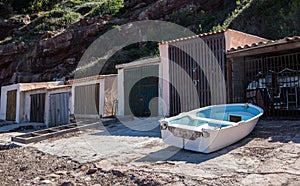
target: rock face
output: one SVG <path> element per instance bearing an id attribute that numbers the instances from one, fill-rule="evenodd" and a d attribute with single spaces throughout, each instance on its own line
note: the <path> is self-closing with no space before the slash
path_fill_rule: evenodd
<path id="1" fill-rule="evenodd" d="M 124 3 L 124 5 L 126 9 L 130 9 L 131 10 L 127 12 L 127 16 L 131 19 L 144 20 L 149 20 L 162 19 L 167 15 L 171 13 L 175 10 L 179 10 L 181 8 L 186 7 L 190 7 L 194 6 L 206 11 L 215 9 L 226 5 L 232 3 L 232 1 L 216 0 L 212 1 L 206 0 L 179 0 L 181 1 L 175 0 L 148 0 L 144 1 L 138 0 L 129 0 Z"/>
<path id="2" fill-rule="evenodd" d="M 0 46 L 0 84 L 2 85 L 10 83 L 21 82 L 42 81 L 46 81 L 65 76 L 74 70 L 75 70 L 77 64 L 85 50 L 100 32 L 108 28 L 107 27 L 106 22 L 110 19 L 109 15 L 104 17 L 96 17 L 88 19 L 84 19 L 70 26 L 67 31 L 51 38 L 45 38 L 39 41 L 24 43 L 24 42 L 13 44 L 9 44 Z"/>
<path id="3" fill-rule="evenodd" d="M 173 11 L 183 7 L 194 7 L 192 6 L 200 7 L 205 10 L 207 9 L 210 10 L 213 6 L 218 7 L 225 4 L 223 0 L 218 0 L 211 2 L 213 1 L 203 0 L 199 1 L 181 0 L 180 1 L 176 0 L 165 0 L 163 1 L 157 1 L 153 4 L 149 6 L 143 11 L 138 15 L 138 20 L 153 19 L 159 19 L 164 17 L 164 16 L 169 14 L 173 12 Z M 227 1 L 228 4 L 231 1 Z"/>
<path id="4" fill-rule="evenodd" d="M 108 29 L 108 22 L 115 20 L 113 24 L 121 24 L 113 18 L 109 16 L 95 17 L 87 19 L 83 19 L 72 25 L 65 31 L 58 35 L 48 32 L 43 35 L 39 41 L 23 42 L 12 43 L 4 45 L 0 45 L 0 86 L 12 83 L 38 81 L 47 81 L 63 77 L 74 71 L 82 55 L 86 49 L 100 34 Z M 140 0 L 125 0 L 121 18 L 128 21 L 152 19 L 160 19 L 164 20 L 166 16 L 174 11 L 191 6 L 203 9 L 211 10 L 217 7 L 223 6 L 232 1 L 216 0 L 217 1 L 202 0 L 194 0 L 190 1 L 186 0 L 148 0 L 144 1 Z M 7 37 L 22 36 L 18 28 L 28 24 L 33 20 L 35 15 L 24 15 L 19 18 L 14 20 L 4 20 L 0 18 L 0 40 Z"/>

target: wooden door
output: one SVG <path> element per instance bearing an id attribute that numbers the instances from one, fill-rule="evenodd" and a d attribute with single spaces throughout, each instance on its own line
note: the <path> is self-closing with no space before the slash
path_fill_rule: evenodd
<path id="1" fill-rule="evenodd" d="M 67 92 L 65 93 L 51 94 L 50 97 L 50 108 L 49 123 L 49 127 L 52 127 L 62 125 L 69 123 L 69 93 Z"/>
<path id="2" fill-rule="evenodd" d="M 15 121 L 16 117 L 16 102 L 17 90 L 11 90 L 13 91 L 8 91 L 7 94 L 6 112 L 6 120 L 9 121 Z"/>
<path id="3" fill-rule="evenodd" d="M 29 97 L 31 97 L 30 114 L 30 122 L 39 122 L 43 123 L 44 122 L 45 104 L 45 93 L 41 93 L 39 94 L 34 94 Z"/>

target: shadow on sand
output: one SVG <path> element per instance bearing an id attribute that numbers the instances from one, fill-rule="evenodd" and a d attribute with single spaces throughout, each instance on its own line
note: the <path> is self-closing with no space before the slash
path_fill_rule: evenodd
<path id="1" fill-rule="evenodd" d="M 207 154 L 185 150 L 170 146 L 164 149 L 158 150 L 160 151 L 153 152 L 144 157 L 140 159 L 136 160 L 136 162 L 146 162 L 169 161 L 183 161 L 189 163 L 193 163 L 198 164 L 217 157 L 226 154 L 231 151 L 235 149 L 245 145 L 252 140 L 256 138 L 268 139 L 269 144 L 275 142 L 286 143 L 291 142 L 296 143 L 300 143 L 300 121 L 273 121 L 261 120 L 256 126 L 254 130 L 245 138 L 231 145 L 213 153 Z"/>
<path id="2" fill-rule="evenodd" d="M 207 154 L 181 149 L 174 147 L 170 146 L 164 149 L 151 153 L 144 157 L 140 159 L 136 160 L 136 162 L 147 162 L 168 161 L 182 161 L 187 163 L 191 163 L 198 164 L 217 157 L 227 153 L 237 148 L 246 144 L 253 139 L 251 138 L 244 138 L 244 139 L 234 144 L 215 152 Z"/>

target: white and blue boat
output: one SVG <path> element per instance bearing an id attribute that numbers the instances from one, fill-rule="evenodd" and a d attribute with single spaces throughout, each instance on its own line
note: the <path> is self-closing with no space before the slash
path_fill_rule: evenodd
<path id="1" fill-rule="evenodd" d="M 206 153 L 211 153 L 234 143 L 245 137 L 252 131 L 259 119 L 259 118 L 263 113 L 263 109 L 252 104 L 244 103 L 239 103 L 237 104 L 233 104 L 213 105 L 193 110 L 189 112 L 182 113 L 176 116 L 160 120 L 162 138 L 165 143 L 173 146 L 188 150 Z"/>

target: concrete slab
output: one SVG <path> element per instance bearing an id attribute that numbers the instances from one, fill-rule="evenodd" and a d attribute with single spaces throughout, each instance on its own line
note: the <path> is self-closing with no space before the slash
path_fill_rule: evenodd
<path id="1" fill-rule="evenodd" d="M 44 141 L 33 145 L 42 151 L 61 156 L 67 156 L 79 162 L 86 162 L 97 161 L 95 164 L 105 170 L 117 169 L 125 171 L 129 169 L 140 170 L 145 172 L 166 173 L 180 175 L 190 178 L 191 184 L 193 184 L 193 179 L 201 181 L 210 185 L 287 185 L 300 183 L 300 145 L 299 141 L 300 125 L 300 121 L 260 121 L 251 134 L 237 143 L 211 154 L 204 154 L 183 150 L 164 144 L 160 137 L 160 131 L 157 120 L 139 119 L 141 120 L 134 120 L 129 124 L 123 123 L 111 124 L 107 126 L 101 126 L 97 129 L 86 131 L 79 135 L 69 138 L 64 138 L 54 141 Z"/>

